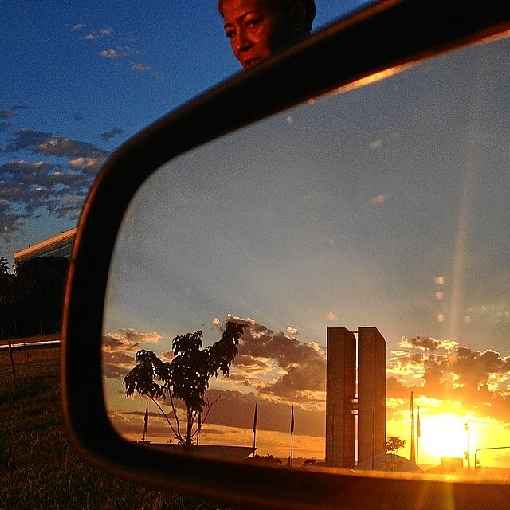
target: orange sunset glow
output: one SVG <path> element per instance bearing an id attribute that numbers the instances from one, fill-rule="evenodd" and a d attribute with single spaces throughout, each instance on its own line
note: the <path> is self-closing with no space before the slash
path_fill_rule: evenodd
<path id="1" fill-rule="evenodd" d="M 475 468 L 475 452 L 484 467 L 505 468 L 510 467 L 510 450 L 493 451 L 484 449 L 510 445 L 510 430 L 505 390 L 507 382 L 506 359 L 493 351 L 478 352 L 462 347 L 455 341 L 416 337 L 402 339 L 397 348 L 390 351 L 387 362 L 387 437 L 396 436 L 406 441 L 405 446 L 397 454 L 409 458 L 411 424 L 409 406 L 410 390 L 415 392 L 415 424 L 417 462 L 424 471 L 440 464 L 442 458 L 458 458 Z M 253 409 L 258 405 L 257 454 L 287 459 L 291 447 L 291 438 L 289 434 L 291 405 L 295 410 L 295 433 L 292 438 L 292 449 L 294 458 L 324 460 L 325 442 L 325 353 L 318 343 L 298 341 L 294 336 L 296 329 L 289 326 L 284 332 L 275 333 L 253 321 L 249 335 L 244 338 L 229 377 L 212 379 L 209 394 L 216 402 L 200 434 L 200 445 L 251 446 L 253 439 Z M 143 426 L 143 415 L 146 409 L 150 413 L 148 436 L 153 443 L 172 443 L 172 435 L 160 409 L 146 398 L 125 396 L 121 378 L 105 378 L 105 388 L 112 422 L 125 437 L 135 441 L 140 439 Z M 112 333 L 105 342 L 105 369 L 113 375 L 120 375 L 133 365 L 132 354 L 140 339 L 157 345 L 161 336 L 153 332 L 144 333 L 126 330 Z M 181 420 L 185 421 L 184 408 L 177 410 Z M 161 407 L 170 413 L 169 403 L 161 402 Z M 283 355 L 293 362 L 285 366 Z M 417 407 L 420 414 L 419 429 L 416 417 Z M 118 352 L 124 353 L 115 364 L 115 358 Z M 218 327 L 218 319 L 213 319 L 213 327 Z M 171 353 L 163 354 L 170 359 Z"/>
<path id="2" fill-rule="evenodd" d="M 470 425 L 469 421 L 465 421 L 461 416 L 453 414 L 440 414 L 433 415 L 423 422 L 422 429 L 421 443 L 423 451 L 427 454 L 437 457 L 461 457 L 467 449 L 471 453 L 475 450 L 477 443 L 477 437 L 476 430 Z M 469 433 L 465 430 L 469 426 Z"/>

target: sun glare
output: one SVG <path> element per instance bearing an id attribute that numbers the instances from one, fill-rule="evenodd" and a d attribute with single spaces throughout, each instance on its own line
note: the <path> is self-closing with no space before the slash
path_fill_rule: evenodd
<path id="1" fill-rule="evenodd" d="M 421 434 L 420 447 L 427 453 L 432 456 L 439 457 L 462 457 L 467 449 L 472 453 L 476 449 L 477 441 L 477 435 L 476 430 L 472 423 L 465 417 L 454 414 L 437 414 L 439 415 L 430 416 L 423 420 Z"/>

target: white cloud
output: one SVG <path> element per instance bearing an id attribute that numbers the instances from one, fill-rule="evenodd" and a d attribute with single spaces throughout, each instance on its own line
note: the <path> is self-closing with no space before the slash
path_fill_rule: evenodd
<path id="1" fill-rule="evenodd" d="M 287 329 L 287 333 L 291 336 L 293 337 L 297 335 L 299 330 L 291 326 L 288 326 Z"/>
<path id="2" fill-rule="evenodd" d="M 81 31 L 85 26 L 85 25 L 81 23 L 77 23 L 79 24 L 76 24 L 71 27 L 71 31 L 75 32 L 77 31 Z"/>
<path id="3" fill-rule="evenodd" d="M 103 37 L 112 35 L 113 31 L 111 27 L 105 27 L 107 28 L 102 28 L 96 31 L 91 32 L 87 34 L 84 38 L 84 39 L 89 40 L 95 40 Z"/>
<path id="4" fill-rule="evenodd" d="M 438 349 L 451 350 L 452 350 L 456 349 L 459 345 L 459 343 L 453 340 L 445 339 L 440 339 L 438 343 Z"/>
<path id="5" fill-rule="evenodd" d="M 158 343 L 163 338 L 157 331 L 138 331 L 132 328 L 125 328 L 107 332 L 104 338 L 113 339 L 116 343 L 116 345 L 121 345 L 128 348 L 127 350 L 132 350 L 133 347 L 137 347 L 141 343 Z"/>
<path id="6" fill-rule="evenodd" d="M 138 72 L 144 72 L 150 70 L 151 68 L 150 66 L 142 63 L 134 63 L 131 65 L 131 69 Z"/>
<path id="7" fill-rule="evenodd" d="M 324 357 L 325 357 L 325 352 L 323 348 L 318 342 L 314 341 L 309 341 L 311 342 L 307 342 L 304 344 L 308 346 L 311 348 L 315 351 L 319 353 Z"/>
<path id="8" fill-rule="evenodd" d="M 58 146 L 59 144 L 59 139 L 55 138 L 51 138 L 38 145 L 40 150 L 47 150 Z M 62 139 L 65 143 L 68 139 L 65 138 Z"/>
<path id="9" fill-rule="evenodd" d="M 102 50 L 99 54 L 101 57 L 112 60 L 121 58 L 125 55 L 124 54 L 118 50 L 113 48 L 109 48 Z"/>
<path id="10" fill-rule="evenodd" d="M 99 159 L 97 158 L 90 158 L 81 157 L 70 160 L 69 163 L 73 168 L 79 168 L 81 169 L 86 168 L 90 168 L 97 165 L 99 163 Z"/>
<path id="11" fill-rule="evenodd" d="M 130 342 L 151 343 L 157 343 L 161 340 L 162 336 L 158 332 L 154 331 L 137 331 L 131 328 L 122 329 L 111 335 L 115 338 L 116 337 L 120 339 L 120 340 L 124 339 Z"/>
<path id="12" fill-rule="evenodd" d="M 255 320 L 251 318 L 247 317 L 246 318 L 240 317 L 235 315 L 227 314 L 226 321 L 229 322 L 244 324 L 255 324 Z"/>

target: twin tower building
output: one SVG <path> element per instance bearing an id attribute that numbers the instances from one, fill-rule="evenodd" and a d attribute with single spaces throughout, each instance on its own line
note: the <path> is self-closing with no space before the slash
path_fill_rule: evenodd
<path id="1" fill-rule="evenodd" d="M 350 331 L 344 327 L 327 327 L 327 383 L 326 414 L 326 465 L 336 467 L 352 468 L 357 466 L 363 469 L 375 469 L 385 455 L 386 427 L 386 341 L 375 327 L 359 327 L 357 332 Z"/>

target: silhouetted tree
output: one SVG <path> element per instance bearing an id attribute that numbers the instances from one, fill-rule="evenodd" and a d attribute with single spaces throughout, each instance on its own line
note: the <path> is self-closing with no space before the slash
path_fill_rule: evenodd
<path id="1" fill-rule="evenodd" d="M 225 376 L 229 376 L 230 366 L 237 352 L 239 339 L 246 324 L 236 322 L 228 322 L 220 340 L 206 348 L 202 348 L 202 330 L 176 336 L 172 342 L 173 358 L 171 362 L 164 362 L 152 351 L 141 350 L 136 353 L 136 366 L 125 376 L 124 380 L 127 396 L 136 392 L 149 398 L 155 403 L 165 417 L 175 437 L 183 448 L 191 448 L 193 438 L 199 431 L 202 423 L 206 421 L 210 406 L 204 397 L 212 376 L 217 377 L 220 372 Z M 186 425 L 185 432 L 181 432 L 181 425 L 174 400 L 180 400 L 184 403 L 186 415 Z M 167 397 L 169 399 L 175 424 L 169 418 L 156 400 Z M 206 407 L 206 415 L 202 414 Z"/>
<path id="2" fill-rule="evenodd" d="M 390 467 L 392 471 L 397 471 L 397 459 L 396 455 L 400 449 L 405 447 L 406 441 L 401 439 L 396 436 L 390 436 L 385 442 L 385 454 L 394 454 L 390 458 Z"/>
<path id="3" fill-rule="evenodd" d="M 9 270 L 9 265 L 7 259 L 4 257 L 0 257 L 0 279 L 3 280 L 3 278 L 8 277 L 10 273 Z"/>
<path id="4" fill-rule="evenodd" d="M 29 260 L 18 267 L 16 284 L 17 304 L 16 316 L 17 320 L 17 333 L 21 336 L 56 333 L 61 330 L 61 319 L 63 307 L 64 293 L 68 267 L 68 260 L 63 257 L 40 257 Z"/>
<path id="5" fill-rule="evenodd" d="M 0 304 L 5 304 L 13 300 L 13 283 L 15 276 L 11 273 L 10 273 L 8 261 L 5 257 L 0 257 Z"/>
<path id="6" fill-rule="evenodd" d="M 252 457 L 248 457 L 245 461 L 263 464 L 282 464 L 282 461 L 278 458 L 273 456 L 273 455 L 268 454 L 264 456 L 256 455 Z"/>
<path id="7" fill-rule="evenodd" d="M 0 337 L 17 337 L 56 333 L 60 332 L 64 297 L 64 291 L 68 268 L 68 260 L 63 257 L 43 257 L 31 259 L 19 265 L 15 274 L 9 271 L 9 266 L 5 257 L 0 257 Z"/>
<path id="8" fill-rule="evenodd" d="M 401 439 L 400 438 L 395 436 L 392 436 L 388 438 L 388 439 L 385 443 L 385 452 L 388 453 L 392 453 L 397 454 L 398 450 L 399 450 L 405 447 L 406 441 Z"/>
<path id="9" fill-rule="evenodd" d="M 0 338 L 11 336 L 12 332 L 11 324 L 16 298 L 15 283 L 16 285 L 16 278 L 14 274 L 10 272 L 8 261 L 5 257 L 0 257 Z"/>

